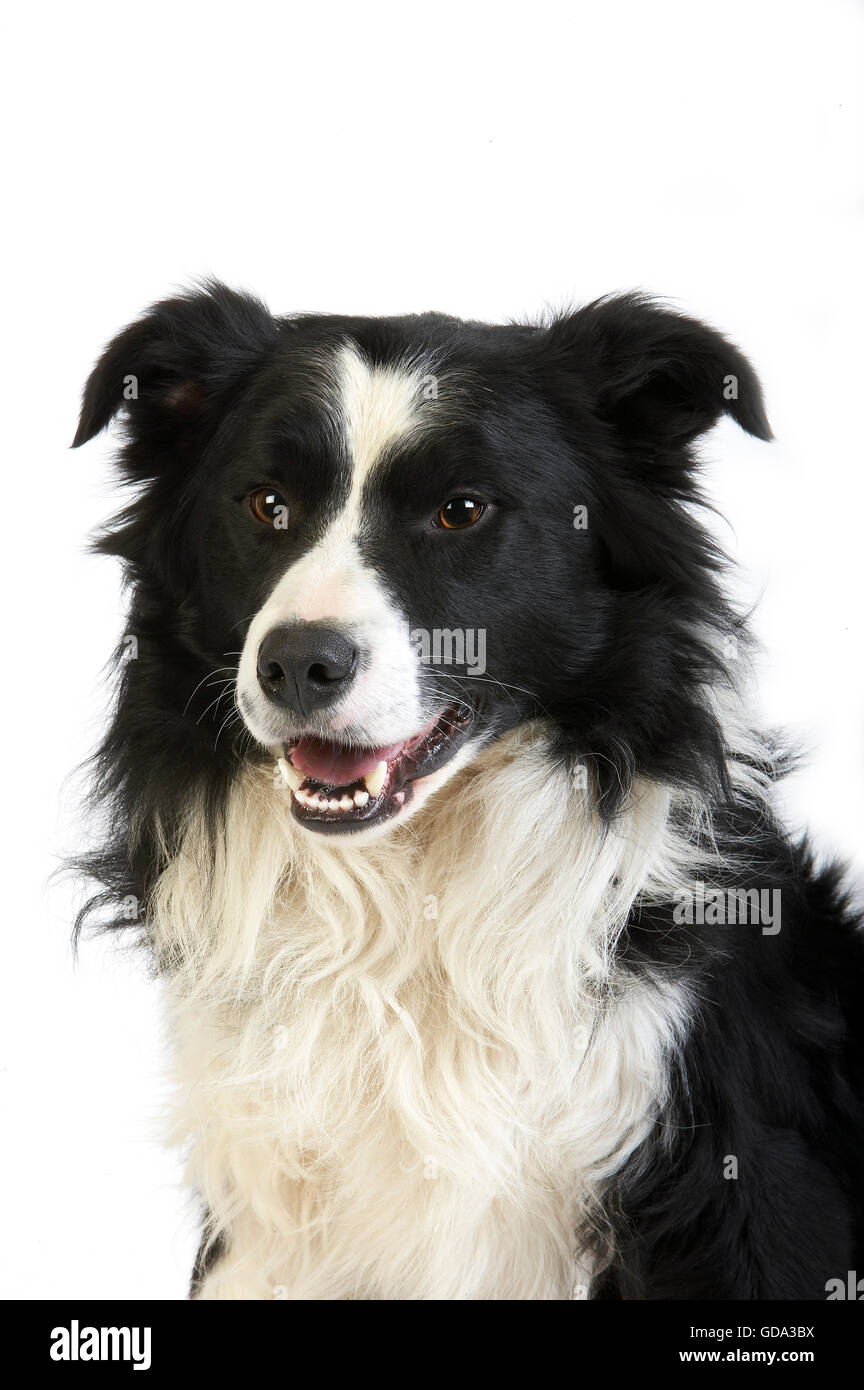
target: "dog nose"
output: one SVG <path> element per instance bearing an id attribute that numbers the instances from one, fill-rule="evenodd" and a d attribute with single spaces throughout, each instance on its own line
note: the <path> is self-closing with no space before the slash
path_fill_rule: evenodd
<path id="1" fill-rule="evenodd" d="M 354 678 L 358 655 L 357 648 L 344 634 L 335 629 L 303 623 L 282 626 L 272 629 L 261 642 L 257 659 L 258 680 L 267 697 L 278 705 L 302 717 L 335 703 L 345 692 Z"/>

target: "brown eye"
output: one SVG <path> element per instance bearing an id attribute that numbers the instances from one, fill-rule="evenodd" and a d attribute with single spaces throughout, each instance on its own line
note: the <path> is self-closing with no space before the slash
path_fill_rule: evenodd
<path id="1" fill-rule="evenodd" d="M 284 529 L 287 525 L 289 514 L 289 507 L 283 496 L 272 488 L 262 488 L 255 491 L 250 498 L 250 506 L 253 514 L 257 520 L 278 529 Z"/>
<path id="2" fill-rule="evenodd" d="M 485 510 L 485 505 L 467 497 L 453 498 L 439 510 L 436 519 L 436 524 L 446 529 L 464 529 L 473 525 L 479 520 Z"/>

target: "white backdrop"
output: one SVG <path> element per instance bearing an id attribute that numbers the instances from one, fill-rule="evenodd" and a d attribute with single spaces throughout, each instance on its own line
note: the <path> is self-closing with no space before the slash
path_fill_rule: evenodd
<path id="1" fill-rule="evenodd" d="M 3 308 L 5 504 L 2 508 L 4 628 L 5 933 L 2 970 L 3 1294 L 10 1297 L 182 1297 L 196 1240 L 177 1160 L 157 1142 L 165 1091 L 158 991 L 137 961 L 106 944 L 86 944 L 76 970 L 68 948 L 72 890 L 45 886 L 58 854 L 81 842 L 73 795 L 63 781 L 93 746 L 103 718 L 102 666 L 123 623 L 118 569 L 84 554 L 86 534 L 112 510 L 108 439 L 69 453 L 81 386 L 103 342 L 151 301 L 203 273 L 258 291 L 275 311 L 395 312 L 435 308 L 477 317 L 515 317 L 622 288 L 649 288 L 724 329 L 751 356 L 763 378 L 776 442 L 767 447 L 723 423 L 704 444 L 711 492 L 730 522 L 720 533 L 743 567 L 742 592 L 763 597 L 756 624 L 764 645 L 761 698 L 765 718 L 787 724 L 812 750 L 810 764 L 786 786 L 788 817 L 864 869 L 862 784 L 861 443 L 863 10 L 852 0 L 755 0 L 505 4 L 185 4 L 152 0 L 145 8 L 79 2 L 17 8 L 0 33 L 7 71 L 0 82 L 7 156 Z"/>

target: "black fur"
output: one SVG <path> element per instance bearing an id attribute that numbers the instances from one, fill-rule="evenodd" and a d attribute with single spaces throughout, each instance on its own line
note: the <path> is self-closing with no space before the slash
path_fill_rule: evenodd
<path id="1" fill-rule="evenodd" d="M 274 319 L 257 300 L 211 284 L 156 306 L 112 342 L 87 382 L 76 446 L 124 411 L 126 437 L 119 465 L 135 496 L 96 547 L 123 560 L 132 596 L 127 627 L 139 642 L 137 659 L 121 668 L 114 720 L 96 759 L 95 786 L 111 826 L 105 842 L 82 863 L 101 885 L 80 919 L 126 928 L 129 898 L 141 904 L 145 940 L 147 898 L 191 793 L 204 793 L 215 835 L 231 778 L 245 758 L 261 756 L 207 679 L 216 668 L 234 669 L 249 620 L 284 569 L 314 541 L 347 485 L 346 461 L 326 411 L 322 360 L 347 336 L 376 364 L 425 348 L 458 388 L 437 432 L 389 460 L 376 484 L 376 511 L 361 543 L 415 626 L 486 628 L 493 680 L 471 691 L 477 720 L 495 734 L 540 713 L 556 727 L 559 758 L 583 759 L 602 815 L 616 816 L 637 773 L 696 791 L 711 803 L 733 886 L 782 889 L 783 931 L 770 937 L 756 927 L 684 927 L 656 907 L 636 909 L 619 951 L 629 968 L 684 976 L 703 1003 L 672 1082 L 672 1100 L 655 1134 L 610 1188 L 605 1216 L 616 1258 L 596 1296 L 631 1298 L 823 1298 L 827 1280 L 862 1266 L 861 936 L 833 871 L 821 874 L 752 803 L 731 794 L 724 733 L 703 692 L 730 679 L 719 652 L 725 639 L 746 645 L 746 631 L 720 590 L 721 557 L 703 527 L 693 441 L 726 413 L 753 436 L 771 438 L 758 382 L 747 360 L 718 333 L 635 294 L 603 300 L 542 326 L 469 324 L 437 313 L 388 320 L 315 316 Z M 492 513 L 445 553 L 425 519 L 467 482 L 495 500 Z M 290 491 L 302 523 L 289 538 L 250 527 L 244 498 L 265 481 Z M 588 507 L 588 530 L 574 532 L 573 507 Z M 723 1178 L 726 1155 L 737 1158 L 739 1179 Z M 767 743 L 757 762 L 777 764 Z"/>
<path id="2" fill-rule="evenodd" d="M 672 1078 L 672 1098 L 654 1135 L 616 1180 L 607 1198 L 616 1258 L 603 1283 L 602 1297 L 670 1299 L 826 1299 L 828 1281 L 861 1268 L 864 1201 L 861 1185 L 864 1125 L 861 1001 L 864 996 L 864 952 L 836 869 L 817 874 L 806 850 L 791 846 L 778 829 L 740 807 L 728 820 L 724 888 L 740 885 L 781 890 L 782 930 L 767 936 L 754 924 L 682 928 L 668 911 L 646 910 L 635 916 L 621 949 L 636 971 L 649 962 L 684 977 L 702 1003 Z M 736 1176 L 729 1176 L 729 1158 L 737 1164 Z"/>

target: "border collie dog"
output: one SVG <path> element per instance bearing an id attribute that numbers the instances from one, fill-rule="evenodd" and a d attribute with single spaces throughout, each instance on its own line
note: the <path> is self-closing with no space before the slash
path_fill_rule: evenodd
<path id="1" fill-rule="evenodd" d="M 723 559 L 703 524 L 694 442 L 726 412 L 751 436 L 770 438 L 758 379 L 740 352 L 715 331 L 639 295 L 613 296 L 539 324 L 488 325 L 435 313 L 401 317 L 272 316 L 257 299 L 211 282 L 155 305 L 110 343 L 87 383 L 76 445 L 122 414 L 127 507 L 94 543 L 123 562 L 131 596 L 113 721 L 95 760 L 94 789 L 106 835 L 82 864 L 98 882 L 82 923 L 138 930 L 162 980 L 175 1056 L 173 1131 L 204 1213 L 192 1294 L 199 1299 L 825 1299 L 831 1282 L 863 1267 L 862 938 L 836 869 L 819 870 L 778 824 L 771 802 L 783 754 L 749 725 L 745 705 L 746 629 L 722 587 Z"/>

